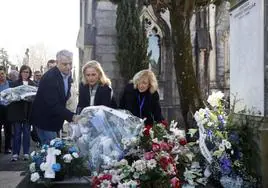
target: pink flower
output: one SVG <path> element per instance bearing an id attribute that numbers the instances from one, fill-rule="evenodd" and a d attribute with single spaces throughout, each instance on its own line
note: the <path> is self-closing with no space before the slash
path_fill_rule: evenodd
<path id="1" fill-rule="evenodd" d="M 153 143 L 152 146 L 152 150 L 156 152 L 160 150 L 160 145 L 156 143 Z"/>
<path id="2" fill-rule="evenodd" d="M 161 150 L 168 151 L 170 150 L 170 148 L 169 144 L 165 142 L 161 142 L 160 145 Z"/>
<path id="3" fill-rule="evenodd" d="M 180 188 L 180 182 L 178 178 L 177 177 L 173 177 L 170 181 L 172 186 L 172 188 Z"/>
<path id="4" fill-rule="evenodd" d="M 155 154 L 154 152 L 147 152 L 144 154 L 144 158 L 147 160 L 150 160 L 154 158 Z"/>

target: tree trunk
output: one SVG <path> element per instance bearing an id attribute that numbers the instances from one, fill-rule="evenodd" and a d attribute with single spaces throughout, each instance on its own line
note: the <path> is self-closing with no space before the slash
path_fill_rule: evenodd
<path id="1" fill-rule="evenodd" d="M 173 0 L 173 5 L 171 10 L 170 8 L 170 19 L 172 30 L 172 35 L 174 55 L 174 63 L 178 88 L 180 96 L 180 102 L 181 110 L 183 117 L 185 125 L 185 129 L 188 130 L 191 126 L 189 122 L 189 114 L 192 118 L 192 114 L 201 107 L 203 106 L 195 72 L 194 72 L 192 52 L 192 48 L 190 30 L 190 22 L 193 8 L 186 5 L 188 0 L 184 0 L 184 3 L 180 2 L 179 5 L 175 2 L 178 0 Z"/>

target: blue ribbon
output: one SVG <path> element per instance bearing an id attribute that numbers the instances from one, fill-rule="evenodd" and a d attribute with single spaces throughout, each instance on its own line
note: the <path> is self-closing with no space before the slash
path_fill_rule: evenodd
<path id="1" fill-rule="evenodd" d="M 139 94 L 138 96 L 139 107 L 140 113 L 140 118 L 142 118 L 142 109 L 144 105 L 145 97 L 145 95 L 142 99 L 142 101 Z"/>

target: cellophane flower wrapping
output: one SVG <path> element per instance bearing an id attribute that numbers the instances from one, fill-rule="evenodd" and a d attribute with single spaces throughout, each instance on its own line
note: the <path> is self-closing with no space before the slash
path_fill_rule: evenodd
<path id="1" fill-rule="evenodd" d="M 38 88 L 34 86 L 25 85 L 21 85 L 13 88 L 9 88 L 4 90 L 0 92 L 0 103 L 3 105 L 8 105 L 13 102 L 18 101 L 24 100 L 25 101 L 33 101 L 36 94 Z"/>
<path id="2" fill-rule="evenodd" d="M 118 160 L 124 155 L 124 151 L 133 144 L 134 144 L 137 137 L 142 131 L 144 127 L 144 123 L 140 118 L 136 117 L 125 111 L 117 110 L 103 106 L 91 106 L 83 109 L 80 115 L 82 117 L 79 121 L 77 125 L 71 125 L 71 135 L 72 139 L 76 140 L 77 145 L 80 149 L 82 155 L 89 157 L 89 164 L 92 171 L 98 171 L 106 167 L 111 166 L 113 162 Z"/>

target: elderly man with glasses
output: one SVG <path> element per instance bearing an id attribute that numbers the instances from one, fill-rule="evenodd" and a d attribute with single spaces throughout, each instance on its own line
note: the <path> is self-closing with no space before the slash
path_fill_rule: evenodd
<path id="1" fill-rule="evenodd" d="M 37 132 L 42 144 L 48 144 L 53 139 L 57 137 L 57 133 L 62 127 L 65 120 L 69 122 L 73 121 L 77 122 L 78 117 L 72 112 L 66 108 L 66 102 L 70 96 L 71 82 L 71 74 L 73 54 L 66 50 L 62 50 L 57 53 L 56 57 L 56 61 L 57 65 L 49 70 L 45 73 L 40 81 L 38 91 L 33 104 L 32 115 L 32 121 L 33 125 L 37 127 Z"/>

